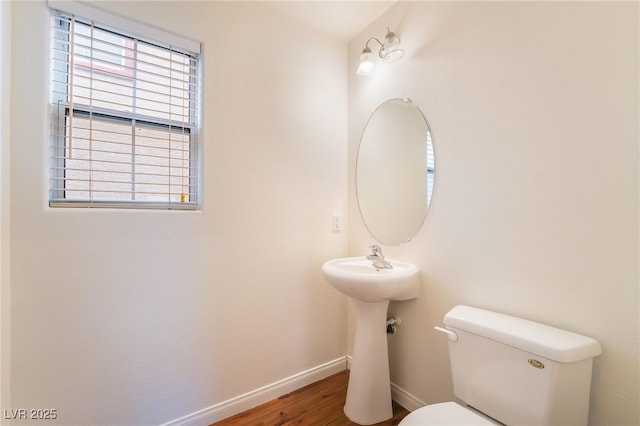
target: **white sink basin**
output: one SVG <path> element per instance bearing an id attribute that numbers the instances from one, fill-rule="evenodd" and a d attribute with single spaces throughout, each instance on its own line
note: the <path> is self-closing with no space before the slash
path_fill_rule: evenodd
<path id="1" fill-rule="evenodd" d="M 325 277 L 330 284 L 339 291 L 357 300 L 365 302 L 394 301 L 414 299 L 418 297 L 420 282 L 418 267 L 414 264 L 392 260 L 386 260 L 392 265 L 394 269 L 378 269 L 372 266 L 372 261 L 363 256 L 333 259 L 324 263 L 322 269 Z"/>

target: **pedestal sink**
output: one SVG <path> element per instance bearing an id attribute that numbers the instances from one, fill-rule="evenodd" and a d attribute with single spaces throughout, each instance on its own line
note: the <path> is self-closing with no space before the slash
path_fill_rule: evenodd
<path id="1" fill-rule="evenodd" d="M 390 384 L 386 328 L 386 315 L 389 302 L 413 299 L 418 296 L 420 283 L 419 270 L 416 265 L 393 260 L 387 260 L 393 269 L 378 269 L 365 257 L 349 257 L 331 260 L 324 263 L 322 269 L 325 278 L 335 288 L 353 299 L 356 310 L 356 329 L 352 363 L 344 412 L 351 421 L 363 425 L 367 425 L 387 420 L 393 416 Z"/>

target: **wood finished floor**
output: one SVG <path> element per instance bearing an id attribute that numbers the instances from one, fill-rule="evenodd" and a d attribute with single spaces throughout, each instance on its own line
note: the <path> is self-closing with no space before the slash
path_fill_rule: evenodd
<path id="1" fill-rule="evenodd" d="M 316 426 L 349 426 L 357 424 L 348 420 L 343 411 L 343 407 L 345 403 L 349 371 L 345 370 L 315 383 L 282 396 L 252 409 L 215 423 L 210 426 L 229 426 L 233 425 L 252 426 L 289 426 L 293 425 Z M 410 412 L 393 401 L 393 418 L 389 420 L 375 424 L 375 426 L 396 426 Z"/>

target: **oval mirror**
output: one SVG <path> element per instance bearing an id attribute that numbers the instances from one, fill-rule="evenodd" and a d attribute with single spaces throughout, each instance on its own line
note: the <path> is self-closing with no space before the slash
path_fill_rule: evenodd
<path id="1" fill-rule="evenodd" d="M 369 118 L 361 137 L 356 166 L 356 188 L 359 207 L 364 223 L 373 237 L 382 244 L 392 246 L 409 241 L 420 228 L 426 216 L 433 190 L 435 174 L 435 159 L 431 135 L 426 119 L 418 108 L 409 99 L 390 99 L 378 107 Z"/>

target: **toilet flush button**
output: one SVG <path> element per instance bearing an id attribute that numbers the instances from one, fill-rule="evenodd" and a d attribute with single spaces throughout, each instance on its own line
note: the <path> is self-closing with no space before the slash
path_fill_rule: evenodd
<path id="1" fill-rule="evenodd" d="M 436 329 L 436 330 L 444 333 L 448 335 L 449 340 L 454 341 L 454 342 L 458 340 L 458 334 L 453 331 L 449 330 L 445 328 L 436 326 L 436 327 L 433 328 Z"/>

